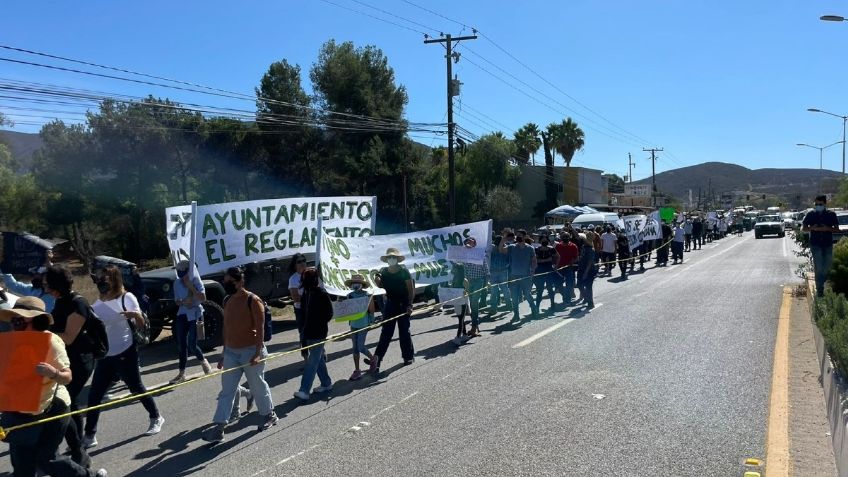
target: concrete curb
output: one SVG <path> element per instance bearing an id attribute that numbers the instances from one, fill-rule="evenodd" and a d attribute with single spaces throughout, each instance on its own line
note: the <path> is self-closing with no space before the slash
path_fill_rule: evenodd
<path id="1" fill-rule="evenodd" d="M 820 377 L 826 403 L 827 413 L 830 426 L 832 442 L 837 469 L 840 477 L 848 477 L 848 382 L 836 373 L 827 351 L 823 337 L 817 325 L 813 322 L 813 331 L 819 363 Z M 807 280 L 808 302 L 811 319 L 814 319 L 814 308 L 815 286 L 812 280 Z"/>

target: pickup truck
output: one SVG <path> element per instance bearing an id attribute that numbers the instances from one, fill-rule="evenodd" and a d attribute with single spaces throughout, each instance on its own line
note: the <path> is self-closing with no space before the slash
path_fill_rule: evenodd
<path id="1" fill-rule="evenodd" d="M 170 329 L 176 317 L 178 307 L 173 298 L 173 285 L 176 275 L 174 267 L 165 267 L 140 273 L 139 275 L 149 302 L 147 314 L 151 324 L 151 341 L 160 335 L 163 329 Z M 291 303 L 288 287 L 290 257 L 248 264 L 244 266 L 245 272 L 246 288 L 273 306 L 284 307 Z M 202 348 L 209 350 L 222 344 L 223 302 L 226 295 L 222 286 L 223 272 L 201 276 L 205 288 L 207 300 L 203 304 L 205 315 L 204 319 L 206 339 L 200 343 Z M 131 270 L 135 265 L 126 261 L 110 257 L 97 257 L 95 266 L 114 265 L 120 268 L 128 288 L 132 287 L 133 281 Z M 314 265 L 314 254 L 305 254 L 309 265 Z"/>
<path id="2" fill-rule="evenodd" d="M 774 214 L 775 215 L 764 215 L 757 217 L 757 220 L 754 226 L 755 238 L 759 239 L 766 235 L 776 235 L 779 237 L 784 237 L 785 231 L 782 218 L 778 215 Z"/>

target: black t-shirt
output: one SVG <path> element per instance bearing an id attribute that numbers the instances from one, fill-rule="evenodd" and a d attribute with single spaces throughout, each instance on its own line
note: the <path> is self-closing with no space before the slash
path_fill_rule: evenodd
<path id="1" fill-rule="evenodd" d="M 64 332 L 70 315 L 76 313 L 82 316 L 86 320 L 90 319 L 93 312 L 89 304 L 85 298 L 74 292 L 71 294 L 57 298 L 52 313 L 54 323 L 51 327 L 51 331 L 58 334 Z M 68 354 L 84 354 L 91 353 L 91 344 L 87 336 L 84 331 L 85 323 L 82 328 L 75 341 L 65 346 Z"/>
<path id="2" fill-rule="evenodd" d="M 398 271 L 394 273 L 390 272 L 388 267 L 384 267 L 380 271 L 382 283 L 382 288 L 386 290 L 386 298 L 398 303 L 409 304 L 409 295 L 406 282 L 411 279 L 411 275 L 407 268 L 398 265 Z"/>
<path id="3" fill-rule="evenodd" d="M 302 299 L 301 304 L 305 312 L 304 339 L 315 340 L 325 340 L 328 334 L 328 322 L 333 318 L 333 308 L 328 294 L 323 290 L 319 288 L 312 290 L 305 290 Z"/>
<path id="4" fill-rule="evenodd" d="M 823 226 L 838 227 L 839 223 L 836 214 L 829 210 L 818 212 L 814 210 L 806 214 L 803 222 L 803 226 Z M 821 247 L 832 247 L 833 240 L 831 232 L 824 232 L 810 231 L 810 245 Z"/>

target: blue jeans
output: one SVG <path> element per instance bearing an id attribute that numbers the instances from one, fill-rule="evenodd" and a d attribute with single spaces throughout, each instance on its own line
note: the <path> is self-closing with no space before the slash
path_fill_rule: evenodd
<path id="1" fill-rule="evenodd" d="M 818 296 L 823 296 L 825 282 L 833 261 L 833 250 L 832 246 L 826 247 L 811 245 L 810 249 L 812 254 L 815 277 L 815 281 L 817 293 Z"/>
<path id="2" fill-rule="evenodd" d="M 502 295 L 508 308 L 512 309 L 510 291 L 507 283 L 508 279 L 508 273 L 507 269 L 502 271 L 492 271 L 490 275 L 490 284 L 491 282 L 489 305 L 492 309 L 496 309 L 500 302 L 501 297 Z"/>
<path id="3" fill-rule="evenodd" d="M 352 350 L 354 355 L 363 354 L 367 356 L 371 356 L 371 354 L 368 350 L 365 344 L 368 331 L 366 330 L 362 330 L 357 333 L 351 336 L 353 346 Z M 351 332 L 355 331 L 358 329 L 351 328 Z"/>
<path id="4" fill-rule="evenodd" d="M 486 285 L 486 280 L 482 278 L 474 278 L 469 280 L 468 288 L 470 304 L 470 311 L 472 327 L 477 329 L 479 326 L 479 312 L 481 299 L 483 298 L 486 291 L 484 288 Z"/>
<path id="5" fill-rule="evenodd" d="M 562 279 L 557 283 L 557 291 L 563 295 L 563 303 L 568 304 L 572 302 L 574 297 L 575 281 L 575 276 L 576 268 L 572 266 L 561 268 L 558 273 Z"/>
<path id="6" fill-rule="evenodd" d="M 552 263 L 543 263 L 538 266 L 536 270 L 536 274 L 533 279 L 536 290 L 535 306 L 538 309 L 541 303 L 545 288 L 548 292 L 548 296 L 551 301 L 551 307 L 554 308 L 554 295 L 557 285 L 557 281 L 560 277 L 553 269 Z"/>
<path id="7" fill-rule="evenodd" d="M 519 319 L 519 306 L 522 300 L 526 300 L 530 306 L 531 311 L 534 315 L 538 314 L 538 309 L 533 298 L 531 293 L 532 285 L 532 277 L 528 276 L 529 277 L 510 277 L 511 280 L 516 280 L 509 284 L 511 294 L 513 315 L 513 319 Z"/>
<path id="8" fill-rule="evenodd" d="M 317 373 L 322 387 L 328 387 L 332 385 L 332 381 L 328 373 L 326 362 L 326 357 L 323 344 L 308 349 L 309 353 L 305 364 L 305 368 L 302 377 L 300 387 L 300 391 L 308 394 L 310 393 L 312 384 Z M 308 346 L 325 340 L 307 339 L 305 344 Z"/>
<path id="9" fill-rule="evenodd" d="M 258 411 L 261 416 L 267 416 L 274 410 L 269 387 L 264 378 L 265 362 L 250 366 L 249 364 L 256 351 L 256 346 L 241 348 L 232 348 L 225 346 L 223 350 L 223 366 L 224 370 L 246 365 L 247 366 L 221 375 L 222 388 L 218 398 L 217 406 L 213 421 L 218 424 L 226 424 L 232 412 L 235 398 L 239 393 L 239 380 L 245 374 L 251 393 L 254 397 Z M 267 350 L 263 347 L 260 354 L 261 358 L 267 357 Z"/>
<path id="10" fill-rule="evenodd" d="M 201 363 L 205 358 L 200 348 L 197 343 L 196 321 L 189 321 L 186 315 L 178 315 L 174 323 L 175 339 L 177 344 L 179 361 L 179 368 L 180 372 L 184 371 L 187 364 L 188 353 L 190 350 Z"/>

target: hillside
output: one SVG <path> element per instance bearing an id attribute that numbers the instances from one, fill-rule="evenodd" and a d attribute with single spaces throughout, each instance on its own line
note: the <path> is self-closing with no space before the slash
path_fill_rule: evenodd
<path id="1" fill-rule="evenodd" d="M 32 157 L 35 151 L 42 146 L 42 138 L 36 133 L 27 133 L 5 130 L 0 130 L 0 143 L 6 144 L 9 148 L 13 157 L 18 163 L 20 172 L 25 172 L 29 171 L 32 165 Z"/>
<path id="2" fill-rule="evenodd" d="M 656 175 L 656 182 L 658 191 L 668 194 L 682 201 L 688 201 L 690 189 L 696 202 L 699 190 L 704 197 L 710 188 L 719 198 L 722 194 L 732 194 L 737 198 L 741 196 L 773 197 L 788 204 L 797 201 L 807 201 L 815 195 L 819 188 L 819 182 L 823 179 L 824 192 L 834 192 L 836 181 L 842 177 L 841 173 L 834 171 L 811 169 L 784 169 L 768 168 L 752 170 L 738 165 L 719 162 L 709 162 L 701 164 L 662 172 Z M 651 184 L 651 177 L 634 182 L 634 184 Z"/>

